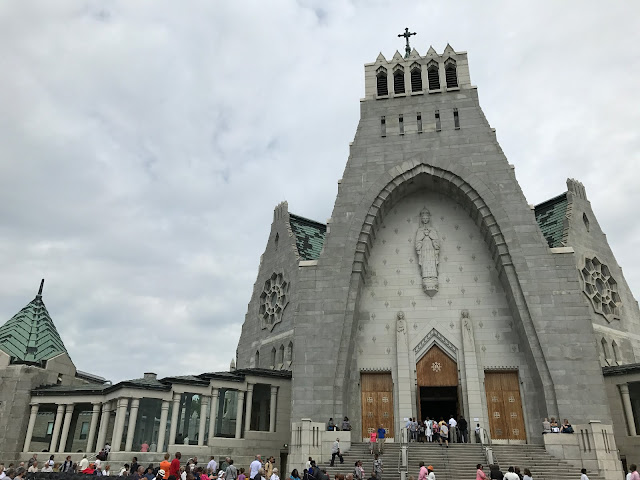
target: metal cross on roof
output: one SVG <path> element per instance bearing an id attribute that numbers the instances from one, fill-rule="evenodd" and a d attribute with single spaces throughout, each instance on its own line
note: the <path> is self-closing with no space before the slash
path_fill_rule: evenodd
<path id="1" fill-rule="evenodd" d="M 411 52 L 409 41 L 410 36 L 416 35 L 417 33 L 416 32 L 410 33 L 408 28 L 409 27 L 405 28 L 405 32 L 402 34 L 398 34 L 398 37 L 404 37 L 406 40 L 405 54 L 405 58 L 408 58 Z"/>

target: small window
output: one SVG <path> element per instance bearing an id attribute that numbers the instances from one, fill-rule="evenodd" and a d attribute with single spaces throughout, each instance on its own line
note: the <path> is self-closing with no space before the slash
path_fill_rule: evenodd
<path id="1" fill-rule="evenodd" d="M 279 238 L 279 233 L 276 233 L 275 239 L 274 244 L 275 242 L 275 246 L 276 250 L 278 248 Z"/>
<path id="2" fill-rule="evenodd" d="M 429 90 L 439 90 L 440 88 L 439 70 L 438 63 L 434 61 L 430 62 L 427 70 L 428 78 Z"/>
<path id="3" fill-rule="evenodd" d="M 447 88 L 453 88 L 458 87 L 457 72 L 456 62 L 452 59 L 448 59 L 445 63 L 445 72 L 446 82 Z"/>
<path id="4" fill-rule="evenodd" d="M 292 362 L 293 352 L 293 345 L 292 341 L 290 341 L 287 348 L 287 360 L 288 362 Z"/>
<path id="5" fill-rule="evenodd" d="M 422 133 L 423 129 L 422 128 L 422 119 L 421 114 L 419 111 L 417 114 L 417 125 L 418 133 Z"/>
<path id="6" fill-rule="evenodd" d="M 255 368 L 259 368 L 260 366 L 260 356 L 259 351 L 256 351 L 254 359 L 255 367 Z"/>
<path id="7" fill-rule="evenodd" d="M 272 347 L 271 354 L 271 367 L 275 367 L 276 363 L 276 351 L 275 347 Z"/>
<path id="8" fill-rule="evenodd" d="M 615 340 L 613 341 L 612 342 L 612 347 L 614 364 L 616 365 L 620 364 L 620 356 L 618 346 Z"/>
<path id="9" fill-rule="evenodd" d="M 583 222 L 588 233 L 590 230 L 590 223 L 588 218 L 586 214 L 587 213 L 583 213 Z"/>
<path id="10" fill-rule="evenodd" d="M 457 107 L 456 109 L 455 107 L 453 111 L 454 119 L 454 125 L 456 130 L 460 129 L 459 115 Z"/>
<path id="11" fill-rule="evenodd" d="M 423 90 L 422 81 L 421 70 L 420 66 L 416 63 L 414 63 L 411 68 L 411 88 L 413 92 L 418 92 Z"/>
<path id="12" fill-rule="evenodd" d="M 377 71 L 376 75 L 377 83 L 377 96 L 387 96 L 388 94 L 387 71 L 384 67 L 380 67 Z"/>
<path id="13" fill-rule="evenodd" d="M 400 135 L 404 135 L 404 125 L 403 116 L 401 113 L 399 116 L 399 131 Z"/>
<path id="14" fill-rule="evenodd" d="M 47 426 L 46 435 L 52 435 L 54 424 L 54 422 L 48 422 Z"/>
<path id="15" fill-rule="evenodd" d="M 280 347 L 279 346 L 278 359 L 278 364 L 283 364 L 284 362 L 285 347 L 282 343 Z"/>
<path id="16" fill-rule="evenodd" d="M 404 71 L 401 69 L 397 69 L 394 73 L 393 78 L 394 76 L 394 93 L 397 94 L 405 94 Z"/>
<path id="17" fill-rule="evenodd" d="M 82 440 L 83 440 L 87 439 L 89 430 L 89 422 L 82 422 L 81 426 L 79 439 Z"/>
<path id="18" fill-rule="evenodd" d="M 385 116 L 381 116 L 381 136 L 384 137 L 386 136 L 386 121 Z"/>
<path id="19" fill-rule="evenodd" d="M 611 358 L 610 353 L 609 346 L 604 336 L 601 340 L 601 344 L 604 357 L 606 365 L 611 363 Z"/>
<path id="20" fill-rule="evenodd" d="M 441 131 L 441 122 L 440 117 L 439 110 L 436 110 L 435 112 L 435 116 L 436 130 L 437 132 Z"/>

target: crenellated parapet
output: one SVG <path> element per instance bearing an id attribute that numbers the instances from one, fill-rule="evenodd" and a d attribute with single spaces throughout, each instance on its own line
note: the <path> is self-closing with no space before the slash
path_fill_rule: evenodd
<path id="1" fill-rule="evenodd" d="M 374 63 L 365 64 L 365 95 L 367 99 L 385 99 L 415 95 L 422 95 L 439 94 L 464 89 L 475 88 L 471 85 L 466 52 L 457 52 L 448 44 L 441 55 L 431 46 L 423 57 L 414 47 L 405 58 L 397 50 L 389 61 L 381 52 Z"/>

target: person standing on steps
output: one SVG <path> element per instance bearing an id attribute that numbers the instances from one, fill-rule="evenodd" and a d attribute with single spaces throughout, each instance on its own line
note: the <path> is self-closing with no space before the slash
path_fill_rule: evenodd
<path id="1" fill-rule="evenodd" d="M 378 451 L 379 455 L 385 453 L 383 452 L 385 440 L 386 431 L 382 424 L 380 424 L 380 425 L 377 432 L 377 439 Z"/>
<path id="2" fill-rule="evenodd" d="M 487 480 L 487 477 L 483 470 L 483 466 L 481 464 L 477 464 L 476 469 L 477 467 L 476 476 L 476 480 Z"/>
<path id="3" fill-rule="evenodd" d="M 377 453 L 374 457 L 373 467 L 373 471 L 377 480 L 381 480 L 382 479 L 383 467 L 383 463 L 378 454 Z"/>
<path id="4" fill-rule="evenodd" d="M 504 480 L 520 480 L 518 475 L 516 474 L 513 466 L 511 466 L 508 468 L 508 472 L 503 476 Z"/>
<path id="5" fill-rule="evenodd" d="M 468 424 L 464 417 L 465 416 L 460 416 L 459 420 L 458 421 L 458 429 L 462 443 L 467 443 L 469 442 L 468 431 Z"/>
<path id="6" fill-rule="evenodd" d="M 587 471 L 584 467 L 582 470 L 581 468 L 581 476 L 580 480 L 589 480 L 588 476 L 587 475 Z"/>
<path id="7" fill-rule="evenodd" d="M 435 478 L 436 478 L 433 470 L 434 470 L 433 466 L 429 465 L 427 468 L 428 472 L 429 472 L 427 476 L 427 480 L 435 480 Z"/>
<path id="8" fill-rule="evenodd" d="M 637 467 L 635 464 L 631 464 L 630 467 L 630 480 L 640 480 L 640 475 L 638 471 L 637 472 Z"/>
<path id="9" fill-rule="evenodd" d="M 335 457 L 338 456 L 340 460 L 340 464 L 344 464 L 344 460 L 340 450 L 339 438 L 336 438 L 336 441 L 333 443 L 332 448 L 332 452 L 330 466 L 333 467 L 335 462 Z"/>
<path id="10" fill-rule="evenodd" d="M 445 442 L 447 448 L 449 448 L 449 441 L 448 437 L 449 429 L 446 423 L 442 423 L 440 427 L 440 433 L 441 441 Z M 439 444 L 442 446 L 442 443 Z"/>
<path id="11" fill-rule="evenodd" d="M 419 466 L 420 466 L 419 474 L 418 476 L 418 480 L 427 480 L 428 471 L 426 467 L 424 466 L 424 462 L 420 462 Z"/>

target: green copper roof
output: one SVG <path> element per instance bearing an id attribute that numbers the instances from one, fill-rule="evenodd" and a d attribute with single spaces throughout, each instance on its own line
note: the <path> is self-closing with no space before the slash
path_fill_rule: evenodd
<path id="1" fill-rule="evenodd" d="M 16 359 L 25 362 L 38 362 L 52 358 L 63 353 L 67 353 L 64 345 L 42 300 L 43 279 L 38 295 L 34 299 L 0 328 L 0 349 Z"/>
<path id="2" fill-rule="evenodd" d="M 566 241 L 565 230 L 565 221 L 568 202 L 566 192 L 560 195 L 540 204 L 535 207 L 535 217 L 546 240 L 551 248 L 564 246 L 563 242 Z"/>
<path id="3" fill-rule="evenodd" d="M 327 228 L 325 224 L 317 222 L 290 213 L 290 226 L 296 238 L 296 243 L 299 255 L 304 260 L 317 260 L 323 247 Z"/>

